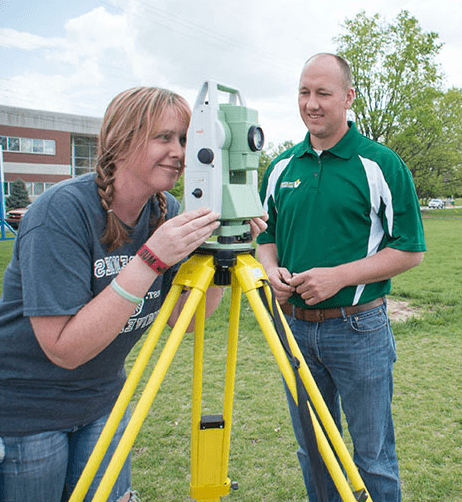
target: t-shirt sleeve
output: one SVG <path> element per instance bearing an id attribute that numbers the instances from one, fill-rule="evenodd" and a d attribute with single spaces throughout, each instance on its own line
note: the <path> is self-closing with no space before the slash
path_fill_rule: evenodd
<path id="1" fill-rule="evenodd" d="M 83 215 L 70 204 L 63 200 L 56 200 L 49 205 L 47 213 L 36 219 L 22 236 L 18 248 L 19 254 L 24 303 L 24 316 L 57 315 L 73 315 L 92 298 L 91 280 L 92 274 L 92 259 L 88 242 L 89 234 L 85 231 L 86 225 Z"/>

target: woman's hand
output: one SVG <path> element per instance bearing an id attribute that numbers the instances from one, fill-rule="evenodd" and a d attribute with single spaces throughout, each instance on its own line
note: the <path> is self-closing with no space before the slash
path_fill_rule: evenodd
<path id="1" fill-rule="evenodd" d="M 267 226 L 266 222 L 268 219 L 268 215 L 265 211 L 265 214 L 261 217 L 257 217 L 250 220 L 250 226 L 252 237 L 252 239 L 254 239 L 261 233 L 266 230 Z"/>
<path id="2" fill-rule="evenodd" d="M 163 262 L 170 266 L 177 263 L 186 257 L 198 247 L 205 242 L 220 225 L 218 218 L 221 216 L 207 208 L 200 208 L 195 210 L 182 213 L 168 220 L 158 228 L 148 240 L 146 244 Z"/>

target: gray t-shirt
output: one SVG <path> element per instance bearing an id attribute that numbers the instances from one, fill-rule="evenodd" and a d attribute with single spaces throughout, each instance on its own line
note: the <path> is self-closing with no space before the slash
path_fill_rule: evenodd
<path id="1" fill-rule="evenodd" d="M 121 332 L 109 346 L 92 360 L 73 370 L 68 370 L 58 367 L 49 360 L 39 346 L 29 320 L 29 316 L 73 315 L 106 287 L 148 238 L 152 231 L 150 220 L 153 213 L 160 214 L 156 198 L 146 204 L 137 223 L 130 231 L 131 241 L 110 253 L 101 245 L 100 238 L 106 224 L 106 214 L 99 199 L 94 173 L 56 184 L 40 196 L 31 206 L 21 223 L 14 247 L 12 259 L 4 274 L 3 295 L 0 302 L 0 435 L 25 435 L 54 430 L 63 430 L 89 423 L 110 411 L 125 381 L 124 361 L 131 348 L 154 320 L 171 285 L 172 279 L 178 268 L 173 267 L 155 281 Z M 179 205 L 172 195 L 167 194 L 167 218 L 176 216 Z"/>

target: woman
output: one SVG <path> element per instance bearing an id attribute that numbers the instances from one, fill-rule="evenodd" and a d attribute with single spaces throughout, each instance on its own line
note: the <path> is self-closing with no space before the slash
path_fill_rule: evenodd
<path id="1" fill-rule="evenodd" d="M 153 321 L 164 300 L 180 262 L 206 240 L 219 225 L 217 214 L 205 208 L 178 215 L 178 202 L 166 191 L 172 188 L 184 169 L 186 135 L 191 113 L 185 100 L 171 91 L 154 88 L 134 88 L 121 93 L 109 105 L 103 120 L 99 139 L 97 172 L 57 184 L 35 201 L 21 223 L 11 262 L 5 272 L 0 312 L 0 500 L 11 502 L 61 502 L 69 498 L 125 380 L 124 361 L 132 347 Z M 130 462 L 128 458 L 108 500 L 114 502 L 136 500 L 130 485 Z M 128 420 L 125 416 L 91 487 L 85 500 L 91 499 Z M 213 311 L 222 296 L 221 288 L 211 287 L 207 293 L 207 316 Z M 175 323 L 187 295 L 181 294 L 168 323 Z M 258 219 L 251 224 L 256 234 L 265 224 Z"/>

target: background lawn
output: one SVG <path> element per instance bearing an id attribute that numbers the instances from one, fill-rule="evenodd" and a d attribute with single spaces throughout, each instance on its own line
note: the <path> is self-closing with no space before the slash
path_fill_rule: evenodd
<path id="1" fill-rule="evenodd" d="M 404 502 L 460 502 L 462 498 L 462 336 L 462 220 L 460 211 L 455 210 L 451 216 L 445 210 L 441 216 L 439 211 L 432 211 L 430 217 L 423 215 L 428 249 L 422 265 L 393 279 L 392 298 L 408 300 L 411 305 L 421 309 L 422 316 L 392 323 L 397 342 L 398 358 L 395 368 L 395 389 L 394 412 L 398 452 L 402 477 Z M 276 364 L 247 301 L 244 297 L 242 302 L 233 423 L 228 476 L 239 483 L 239 490 L 231 493 L 225 500 L 280 502 L 307 500 L 295 453 L 296 446 L 292 433 L 281 378 Z M 193 335 L 186 334 L 133 447 L 133 487 L 139 491 L 143 502 L 189 500 L 190 454 L 190 421 Z M 203 414 L 221 413 L 229 310 L 229 288 L 220 307 L 206 323 Z M 11 255 L 12 241 L 2 241 L 0 245 L 0 270 L 3 271 Z M 131 367 L 141 346 L 137 345 L 127 361 L 127 370 Z M 137 392 L 139 396 L 150 373 L 148 368 Z M 149 366 L 152 370 L 161 345 L 155 352 Z M 350 446 L 348 434 L 344 441 Z"/>

